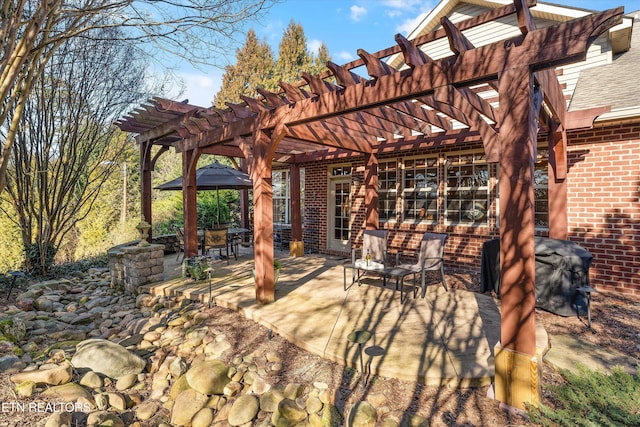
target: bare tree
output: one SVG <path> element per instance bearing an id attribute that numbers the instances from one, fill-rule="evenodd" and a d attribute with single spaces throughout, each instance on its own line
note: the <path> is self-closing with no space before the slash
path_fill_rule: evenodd
<path id="1" fill-rule="evenodd" d="M 25 102 L 44 66 L 54 53 L 67 39 L 77 37 L 95 37 L 92 29 L 109 27 L 122 29 L 117 39 L 132 41 L 145 45 L 143 50 L 152 54 L 162 52 L 178 55 L 195 63 L 214 63 L 221 52 L 226 52 L 238 28 L 249 18 L 258 16 L 269 7 L 273 0 L 48 0 L 3 0 L 0 12 L 0 32 L 3 42 L 0 52 L 0 126 L 2 130 L 0 137 L 0 194 L 6 186 L 6 175 L 11 149 L 16 137 L 19 122 L 25 107 Z"/>
<path id="2" fill-rule="evenodd" d="M 119 30 L 108 28 L 91 31 L 98 37 L 69 39 L 58 47 L 34 83 L 31 95 L 25 98 L 12 151 L 11 166 L 8 170 L 7 194 L 16 212 L 26 253 L 25 262 L 27 267 L 45 273 L 58 246 L 75 225 L 87 215 L 107 179 L 119 170 L 124 150 L 129 142 L 111 123 L 132 104 L 139 102 L 149 95 L 144 91 L 147 63 L 135 57 L 135 48 L 126 44 L 105 40 L 118 37 Z M 14 109 L 10 108 L 8 116 L 12 121 Z"/>

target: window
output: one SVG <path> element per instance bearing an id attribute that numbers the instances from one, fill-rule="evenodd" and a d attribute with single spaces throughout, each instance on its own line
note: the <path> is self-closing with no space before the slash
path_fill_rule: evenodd
<path id="1" fill-rule="evenodd" d="M 291 224 L 291 218 L 290 213 L 291 205 L 290 182 L 290 172 L 287 170 L 272 171 L 273 205 L 273 222 L 277 224 Z M 302 167 L 300 171 L 301 197 L 300 204 L 301 208 L 301 212 L 304 212 L 304 203 L 305 171 Z"/>
<path id="2" fill-rule="evenodd" d="M 403 203 L 403 219 L 433 223 L 437 222 L 438 161 L 438 158 L 420 158 L 418 159 L 409 159 L 404 162 Z"/>
<path id="3" fill-rule="evenodd" d="M 487 225 L 487 209 L 489 205 L 489 170 L 484 153 L 470 153 L 466 154 L 452 155 L 447 157 L 446 172 L 446 218 L 449 223 L 457 224 L 480 225 Z"/>
<path id="4" fill-rule="evenodd" d="M 549 224 L 548 184 L 548 152 L 545 150 L 538 150 L 538 160 L 535 165 L 534 172 L 534 195 L 535 199 L 534 210 L 534 219 L 535 227 L 548 228 Z"/>
<path id="5" fill-rule="evenodd" d="M 378 164 L 378 183 L 379 189 L 378 193 L 379 201 L 379 220 L 384 221 L 395 219 L 396 215 L 396 203 L 398 195 L 397 191 L 398 173 L 397 160 L 390 160 L 388 161 L 380 161 Z"/>

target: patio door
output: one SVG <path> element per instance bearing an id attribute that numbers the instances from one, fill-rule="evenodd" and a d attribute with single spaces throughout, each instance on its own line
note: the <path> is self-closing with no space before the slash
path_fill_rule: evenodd
<path id="1" fill-rule="evenodd" d="M 350 210 L 351 206 L 350 193 L 351 181 L 350 177 L 346 178 L 330 178 L 329 187 L 328 226 L 328 246 L 330 250 L 345 251 L 350 251 Z"/>

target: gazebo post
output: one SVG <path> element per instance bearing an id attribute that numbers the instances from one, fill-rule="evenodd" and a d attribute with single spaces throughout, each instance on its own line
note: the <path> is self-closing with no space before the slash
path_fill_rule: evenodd
<path id="1" fill-rule="evenodd" d="M 500 194 L 500 261 L 501 283 L 501 340 L 495 347 L 495 398 L 511 406 L 524 409 L 525 403 L 537 405 L 539 397 L 542 357 L 536 353 L 535 314 L 534 186 L 533 182 L 537 140 L 537 118 L 542 98 L 541 90 L 534 88 L 533 76 L 528 65 L 516 67 L 506 66 L 504 72 L 499 75 L 499 101 L 503 114 L 500 132 L 499 190 Z"/>

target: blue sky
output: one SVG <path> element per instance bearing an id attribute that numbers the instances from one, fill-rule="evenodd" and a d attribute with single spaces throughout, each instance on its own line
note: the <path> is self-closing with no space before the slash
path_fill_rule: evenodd
<path id="1" fill-rule="evenodd" d="M 286 27 L 292 19 L 301 24 L 305 32 L 310 50 L 316 50 L 322 41 L 326 44 L 334 62 L 342 64 L 357 58 L 357 49 L 361 48 L 372 53 L 393 45 L 395 33 L 407 34 L 438 2 L 434 0 L 283 0 L 271 8 L 267 16 L 259 22 L 251 24 L 260 39 L 266 39 L 277 56 L 278 44 Z M 209 106 L 220 85 L 223 71 L 213 67 L 201 67 L 197 69 L 186 66 L 179 71 L 179 75 L 184 81 L 186 88 L 180 99 L 188 98 L 192 105 Z M 555 0 L 554 3 L 596 10 L 603 10 L 623 5 L 626 13 L 640 10 L 640 0 Z M 223 61 L 232 63 L 235 59 L 235 49 Z M 245 35 L 239 35 L 240 44 L 244 43 Z"/>

